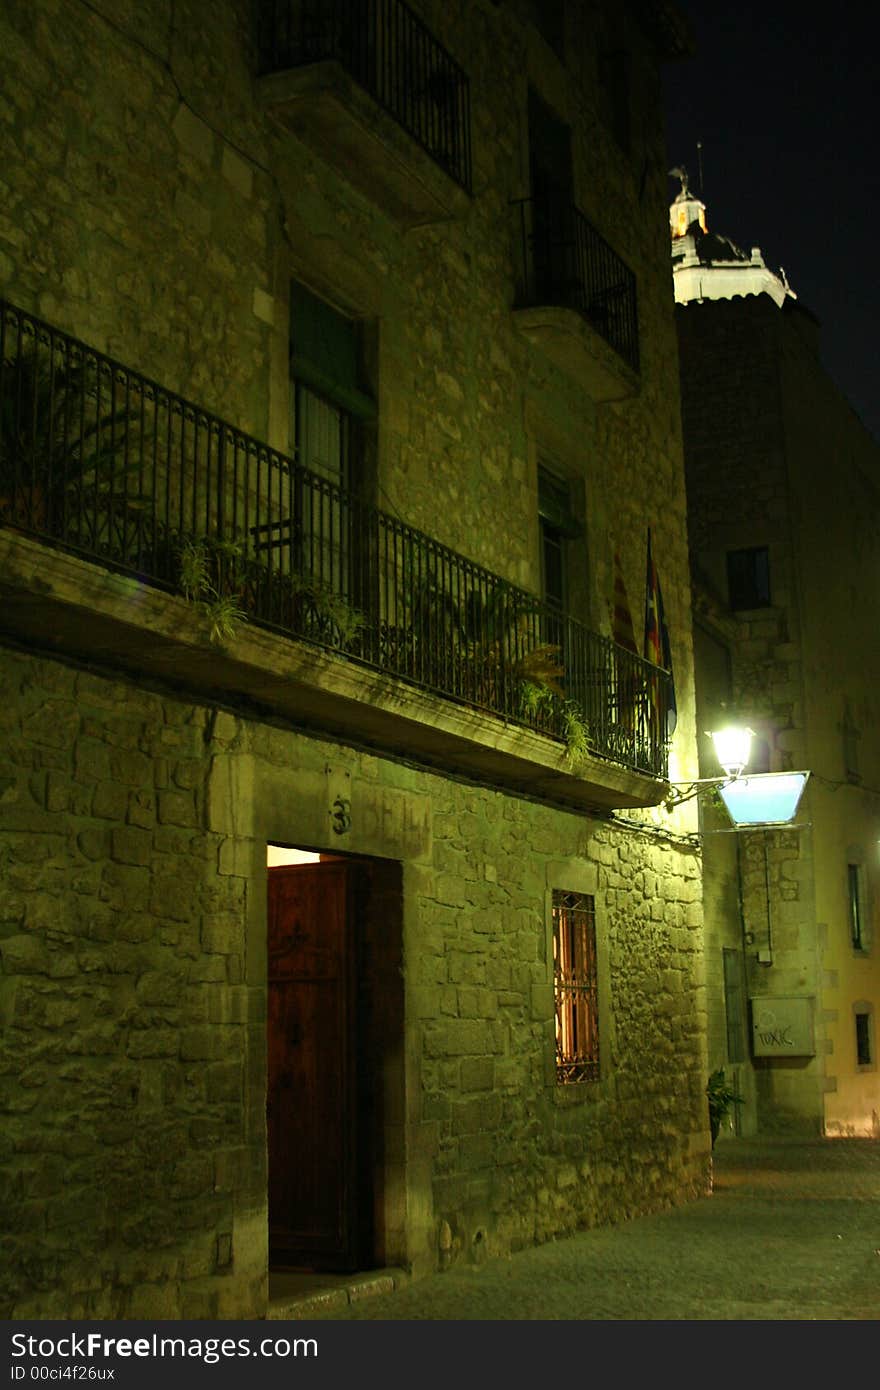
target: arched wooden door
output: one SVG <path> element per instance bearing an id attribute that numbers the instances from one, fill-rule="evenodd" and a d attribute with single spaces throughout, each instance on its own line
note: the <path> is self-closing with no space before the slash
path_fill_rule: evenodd
<path id="1" fill-rule="evenodd" d="M 356 889 L 360 865 L 341 861 L 269 868 L 268 923 L 268 1076 L 267 1099 L 269 1233 L 270 1259 L 274 1264 L 340 1270 L 356 1268 L 365 1258 L 360 1237 L 358 1138 Z"/>

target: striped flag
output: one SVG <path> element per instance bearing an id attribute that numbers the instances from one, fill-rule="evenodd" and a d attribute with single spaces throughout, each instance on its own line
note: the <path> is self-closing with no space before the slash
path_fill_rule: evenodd
<path id="1" fill-rule="evenodd" d="M 621 558 L 618 550 L 614 551 L 614 577 L 612 610 L 611 615 L 613 640 L 619 645 L 638 655 L 631 612 L 624 580 Z"/>
<path id="2" fill-rule="evenodd" d="M 655 665 L 665 669 L 670 673 L 669 697 L 666 709 L 665 736 L 670 739 L 677 724 L 677 709 L 672 668 L 671 646 L 665 618 L 660 581 L 652 558 L 651 532 L 648 528 L 644 642 L 643 653 L 645 659 Z M 655 683 L 652 693 L 655 720 L 661 725 L 660 687 Z"/>

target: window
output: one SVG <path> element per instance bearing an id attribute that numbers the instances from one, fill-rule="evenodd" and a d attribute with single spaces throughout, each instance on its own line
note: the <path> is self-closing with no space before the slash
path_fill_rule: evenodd
<path id="1" fill-rule="evenodd" d="M 599 1079 L 599 1032 L 597 966 L 594 898 L 590 895 L 554 890 L 552 906 L 556 1029 L 556 1077 L 558 1083 L 566 1084 Z"/>
<path id="2" fill-rule="evenodd" d="M 859 747 L 860 731 L 854 721 L 848 700 L 845 707 L 843 720 L 840 727 L 842 739 L 842 750 L 845 776 L 848 781 L 857 784 L 861 781 L 859 765 Z"/>
<path id="3" fill-rule="evenodd" d="M 542 589 L 544 600 L 554 611 L 561 614 L 566 607 L 567 583 L 565 548 L 566 529 L 570 522 L 569 490 L 567 484 L 539 465 L 538 474 L 538 505 L 541 534 Z"/>
<path id="4" fill-rule="evenodd" d="M 629 54 L 620 50 L 603 52 L 599 58 L 599 83 L 604 105 L 605 115 L 612 133 L 620 148 L 626 153 L 630 153 L 631 139 L 630 98 L 630 63 Z"/>
<path id="5" fill-rule="evenodd" d="M 860 864 L 849 863 L 847 868 L 848 880 L 848 906 L 852 949 L 860 951 L 864 949 L 862 901 L 862 873 Z"/>
<path id="6" fill-rule="evenodd" d="M 565 25 L 564 0 L 530 0 L 530 15 L 532 22 L 545 40 L 555 51 L 561 59 L 564 55 L 564 37 Z"/>
<path id="7" fill-rule="evenodd" d="M 529 166 L 532 202 L 531 251 L 531 292 L 538 303 L 569 303 L 572 284 L 577 275 L 577 255 L 573 240 L 572 207 L 574 202 L 571 130 L 534 89 L 530 87 L 528 112 L 529 132 Z"/>
<path id="8" fill-rule="evenodd" d="M 296 283 L 291 286 L 290 357 L 290 446 L 302 466 L 348 488 L 354 481 L 354 466 L 357 460 L 360 422 L 376 414 L 374 402 L 362 386 L 360 326 L 316 296 L 304 286 Z"/>
<path id="9" fill-rule="evenodd" d="M 727 560 L 728 593 L 731 610 L 744 610 L 770 606 L 769 555 L 767 547 L 759 547 L 728 552 Z"/>
<path id="10" fill-rule="evenodd" d="M 855 1024 L 856 1062 L 857 1068 L 874 1069 L 874 1054 L 872 1032 L 872 1010 L 870 1005 L 857 1005 L 854 1014 Z"/>
<path id="11" fill-rule="evenodd" d="M 723 947 L 723 975 L 727 1038 L 727 1060 L 731 1063 L 743 1062 L 745 1058 L 745 1050 L 743 1036 L 743 978 L 742 961 L 739 951 Z"/>
<path id="12" fill-rule="evenodd" d="M 360 326 L 300 284 L 291 284 L 289 376 L 290 384 L 289 449 L 300 467 L 315 477 L 297 475 L 290 510 L 296 519 L 294 527 L 279 525 L 265 539 L 263 547 L 274 551 L 274 563 L 307 576 L 314 584 L 350 598 L 353 513 L 346 495 L 360 484 L 363 424 L 376 413 L 373 401 L 362 384 Z"/>

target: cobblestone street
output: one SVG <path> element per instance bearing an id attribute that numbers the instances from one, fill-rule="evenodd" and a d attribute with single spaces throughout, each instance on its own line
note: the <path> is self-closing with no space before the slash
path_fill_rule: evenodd
<path id="1" fill-rule="evenodd" d="M 870 1320 L 880 1317 L 880 1140 L 816 1140 L 790 1142 L 727 1140 L 716 1148 L 713 1195 L 686 1206 L 611 1228 L 592 1230 L 474 1268 L 457 1268 L 375 1296 L 311 1302 L 292 1315 L 308 1319 L 387 1320 Z"/>

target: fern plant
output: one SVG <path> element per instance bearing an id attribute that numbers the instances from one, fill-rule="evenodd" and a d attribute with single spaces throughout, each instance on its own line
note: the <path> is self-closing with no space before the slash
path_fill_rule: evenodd
<path id="1" fill-rule="evenodd" d="M 241 571 L 241 545 L 234 541 L 187 541 L 179 549 L 179 584 L 184 597 L 197 606 L 206 621 L 209 641 L 214 645 L 223 645 L 234 638 L 239 623 L 247 620 L 247 615 L 240 603 L 244 577 Z"/>
<path id="2" fill-rule="evenodd" d="M 566 759 L 575 770 L 589 758 L 592 741 L 590 728 L 579 707 L 572 701 L 566 701 L 562 708 L 563 730 L 566 743 Z"/>
<path id="3" fill-rule="evenodd" d="M 705 1092 L 708 1099 L 711 1141 L 713 1150 L 723 1122 L 730 1112 L 732 1106 L 743 1104 L 743 1099 L 726 1080 L 724 1069 L 718 1068 L 710 1074 Z"/>

